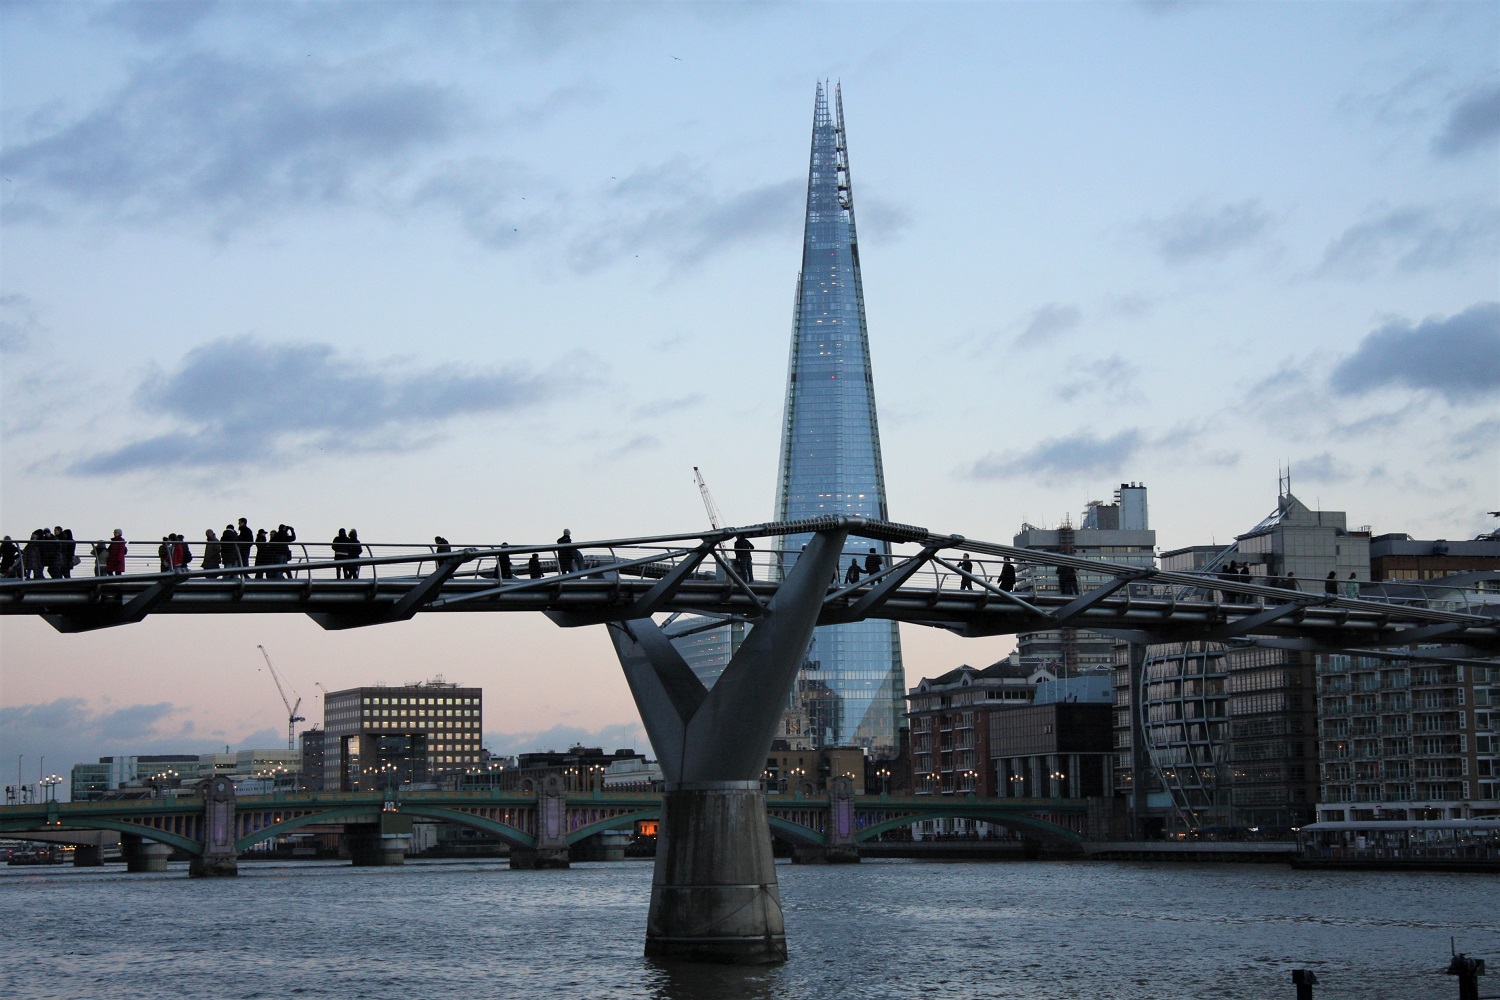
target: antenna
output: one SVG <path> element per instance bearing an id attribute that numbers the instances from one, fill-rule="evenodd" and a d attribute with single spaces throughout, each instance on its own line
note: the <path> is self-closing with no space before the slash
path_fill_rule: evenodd
<path id="1" fill-rule="evenodd" d="M 288 723 L 288 751 L 295 750 L 295 724 L 300 721 L 305 721 L 305 717 L 296 714 L 302 700 L 298 695 L 295 704 L 288 699 L 280 678 L 268 653 L 263 645 L 256 646 L 261 652 L 277 688 L 279 694 L 287 711 Z"/>

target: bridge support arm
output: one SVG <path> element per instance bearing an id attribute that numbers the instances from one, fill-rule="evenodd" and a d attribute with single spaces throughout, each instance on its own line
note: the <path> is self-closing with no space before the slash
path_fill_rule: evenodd
<path id="1" fill-rule="evenodd" d="M 745 964 L 777 963 L 786 960 L 785 931 L 760 778 L 769 748 L 839 560 L 846 528 L 815 533 L 757 623 L 711 690 L 705 690 L 655 622 L 645 618 L 610 627 L 610 634 L 667 781 L 646 941 L 646 955 L 687 961 Z"/>

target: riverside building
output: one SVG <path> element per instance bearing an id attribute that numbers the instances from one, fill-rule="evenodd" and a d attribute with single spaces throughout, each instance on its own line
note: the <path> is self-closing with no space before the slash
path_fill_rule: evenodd
<path id="1" fill-rule="evenodd" d="M 461 774 L 482 766 L 482 690 L 436 679 L 397 687 L 373 686 L 330 692 L 324 698 L 323 753 L 323 791 L 370 790 L 388 783 L 399 784 L 435 781 L 448 774 Z"/>

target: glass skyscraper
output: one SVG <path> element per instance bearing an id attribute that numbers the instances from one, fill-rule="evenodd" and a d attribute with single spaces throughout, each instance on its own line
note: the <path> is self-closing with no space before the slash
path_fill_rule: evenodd
<path id="1" fill-rule="evenodd" d="M 781 520 L 848 515 L 888 520 L 841 96 L 837 87 L 831 96 L 820 82 L 816 92 L 802 265 L 799 276 L 783 425 L 775 518 Z M 812 744 L 894 748 L 904 711 L 905 686 L 897 623 L 872 621 L 816 629 L 799 682 L 794 710 L 805 715 Z M 841 568 L 856 560 L 863 571 L 871 546 L 888 566 L 889 545 L 851 538 Z M 796 553 L 809 536 L 785 537 L 780 547 Z"/>

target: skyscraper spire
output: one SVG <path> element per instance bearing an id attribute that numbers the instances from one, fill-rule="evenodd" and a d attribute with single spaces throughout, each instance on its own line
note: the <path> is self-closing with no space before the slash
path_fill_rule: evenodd
<path id="1" fill-rule="evenodd" d="M 778 482 L 776 518 L 780 521 L 841 514 L 888 520 L 841 93 L 835 86 L 832 109 L 822 82 L 816 91 L 802 263 L 797 289 Z M 904 684 L 898 628 L 894 622 L 871 621 L 816 630 L 798 692 L 814 744 L 894 747 L 904 708 Z M 844 565 L 854 558 L 863 570 L 871 543 L 851 540 Z M 785 549 L 796 551 L 807 537 L 791 536 L 782 541 Z M 888 546 L 881 542 L 874 553 L 888 565 Z"/>

